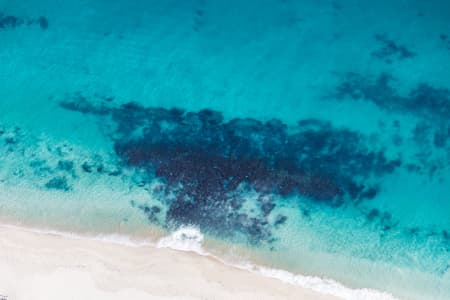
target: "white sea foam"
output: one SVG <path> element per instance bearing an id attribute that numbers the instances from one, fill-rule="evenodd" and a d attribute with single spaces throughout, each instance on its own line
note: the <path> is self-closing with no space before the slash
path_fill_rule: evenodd
<path id="1" fill-rule="evenodd" d="M 194 252 L 203 255 L 207 255 L 207 253 L 202 247 L 202 243 L 204 239 L 203 235 L 198 228 L 191 226 L 183 226 L 168 236 L 161 238 L 157 244 L 157 248 L 170 248 L 175 250 L 186 251 Z"/>
<path id="2" fill-rule="evenodd" d="M 333 280 L 310 276 L 298 275 L 282 270 L 254 266 L 249 270 L 258 272 L 264 276 L 281 280 L 281 281 L 311 289 L 324 294 L 328 294 L 349 300 L 393 300 L 397 299 L 388 293 L 369 289 L 351 289 Z"/>
<path id="3" fill-rule="evenodd" d="M 397 298 L 388 293 L 370 289 L 354 289 L 347 287 L 340 283 L 334 280 L 312 276 L 308 276 L 296 274 L 283 270 L 263 267 L 248 263 L 235 264 L 227 262 L 218 257 L 207 252 L 202 246 L 204 237 L 200 230 L 196 227 L 188 226 L 183 226 L 171 234 L 159 240 L 157 244 L 157 248 L 169 248 L 181 251 L 185 251 L 194 252 L 203 255 L 210 256 L 229 266 L 259 274 L 263 276 L 279 280 L 289 284 L 296 285 L 316 291 L 323 294 L 331 295 L 348 300 L 396 300 Z"/>

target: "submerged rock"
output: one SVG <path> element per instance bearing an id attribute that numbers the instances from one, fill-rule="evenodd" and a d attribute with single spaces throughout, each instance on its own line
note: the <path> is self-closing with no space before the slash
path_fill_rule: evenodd
<path id="1" fill-rule="evenodd" d="M 92 167 L 89 163 L 85 162 L 84 162 L 81 167 L 83 168 L 81 169 L 85 172 L 90 173 L 92 172 L 93 165 Z"/>
<path id="2" fill-rule="evenodd" d="M 49 189 L 56 189 L 58 190 L 69 191 L 71 188 L 68 183 L 67 178 L 64 176 L 58 176 L 49 180 L 45 185 L 46 188 Z"/>
<path id="3" fill-rule="evenodd" d="M 0 13 L 0 30 L 3 29 L 14 29 L 18 27 L 25 26 L 32 26 L 37 24 L 43 30 L 49 29 L 48 28 L 49 24 L 47 18 L 42 16 L 36 19 L 24 17 L 20 17 L 11 15 L 4 15 Z"/>
<path id="4" fill-rule="evenodd" d="M 41 29 L 46 30 L 48 27 L 49 26 L 47 18 L 43 17 L 39 17 L 37 21 L 38 22 Z"/>
<path id="5" fill-rule="evenodd" d="M 279 226 L 283 224 L 287 221 L 287 217 L 282 215 L 278 215 L 274 223 L 275 228 L 276 227 Z"/>
<path id="6" fill-rule="evenodd" d="M 73 171 L 74 165 L 75 164 L 71 161 L 67 160 L 60 160 L 58 163 L 58 169 L 69 172 Z"/>

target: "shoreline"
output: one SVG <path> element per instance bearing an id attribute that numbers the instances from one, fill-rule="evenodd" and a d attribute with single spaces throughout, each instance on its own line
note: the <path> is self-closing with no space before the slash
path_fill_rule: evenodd
<path id="1" fill-rule="evenodd" d="M 164 243 L 137 242 L 123 235 L 86 236 L 74 233 L 67 233 L 54 230 L 43 230 L 0 223 L 0 294 L 5 294 L 14 299 L 29 299 L 31 295 L 36 299 L 65 299 L 70 296 L 78 295 L 84 299 L 120 299 L 125 296 L 131 296 L 135 299 L 231 299 L 309 299 L 327 300 L 338 299 L 396 299 L 386 293 L 367 289 L 352 289 L 332 280 L 292 274 L 286 271 L 251 265 L 241 265 L 231 264 L 202 250 L 201 245 L 170 245 L 166 238 Z M 55 295 L 46 293 L 52 288 Z M 66 278 L 72 279 L 67 283 Z"/>
<path id="2" fill-rule="evenodd" d="M 72 238 L 53 233 L 43 233 L 19 227 L 0 224 L 0 294 L 8 296 L 8 299 L 71 299 L 75 298 L 88 299 L 122 299 L 127 296 L 136 299 L 304 299 L 330 300 L 339 298 L 323 294 L 304 288 L 228 266 L 213 258 L 192 253 L 146 246 L 131 247 L 126 245 L 76 236 Z"/>

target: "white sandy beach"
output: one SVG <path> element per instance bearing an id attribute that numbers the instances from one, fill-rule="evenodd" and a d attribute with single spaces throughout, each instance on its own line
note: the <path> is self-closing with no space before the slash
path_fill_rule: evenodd
<path id="1" fill-rule="evenodd" d="M 36 232 L 25 229 L 0 225 L 0 295 L 8 295 L 8 300 L 69 299 L 131 299 L 135 300 L 144 299 L 312 299 L 316 300 L 337 299 L 319 293 L 250 272 L 227 266 L 211 258 L 185 252 L 144 246 L 135 247 L 83 238 L 75 239 L 58 235 Z"/>

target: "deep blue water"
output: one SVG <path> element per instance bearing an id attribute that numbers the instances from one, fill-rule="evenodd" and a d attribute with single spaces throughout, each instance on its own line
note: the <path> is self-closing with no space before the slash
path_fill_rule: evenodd
<path id="1" fill-rule="evenodd" d="M 211 238 L 249 247 L 264 264 L 298 273 L 330 277 L 352 287 L 378 288 L 404 299 L 450 299 L 450 68 L 450 1 L 358 1 L 354 0 L 316 1 L 271 0 L 259 1 L 113 1 L 93 0 L 71 1 L 0 1 L 0 217 L 7 222 L 78 231 L 121 233 L 139 236 L 157 228 L 172 231 L 184 225 L 194 225 Z"/>

